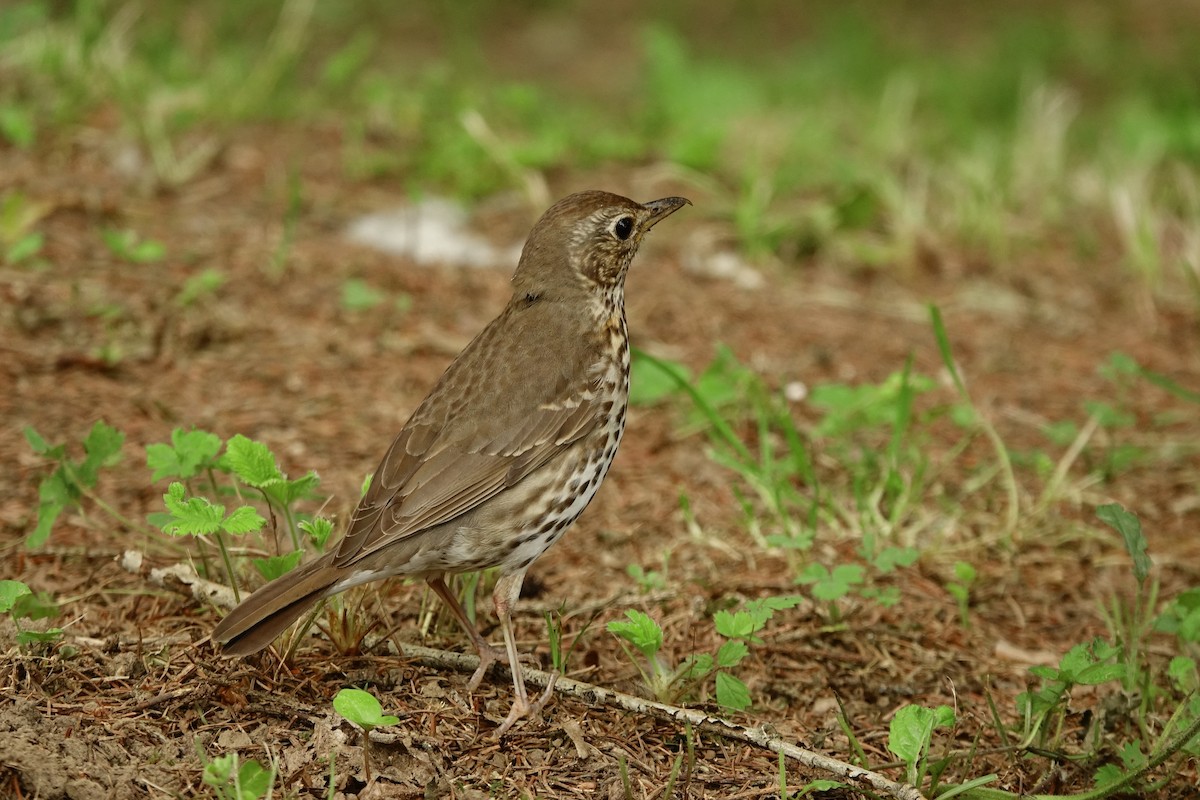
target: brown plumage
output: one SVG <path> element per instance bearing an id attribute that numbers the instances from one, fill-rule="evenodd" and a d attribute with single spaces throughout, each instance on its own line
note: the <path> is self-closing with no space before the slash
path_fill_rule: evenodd
<path id="1" fill-rule="evenodd" d="M 493 661 L 506 656 L 514 677 L 515 703 L 500 732 L 541 704 L 528 702 L 514 641 L 510 612 L 528 566 L 561 536 L 592 499 L 611 463 L 624 429 L 628 392 L 629 354 L 624 308 L 624 277 L 643 236 L 653 225 L 689 202 L 675 196 L 643 204 L 602 191 L 573 194 L 552 206 L 533 227 L 512 280 L 514 293 L 506 308 L 454 360 L 390 446 L 336 549 L 257 590 L 219 623 L 212 637 L 231 655 L 247 655 L 265 647 L 318 600 L 370 580 L 400 575 L 423 578 L 453 611 L 479 651 L 482 662 L 467 687 L 474 691 Z M 508 652 L 503 657 L 482 638 L 443 581 L 446 574 L 500 567 L 493 597 Z"/>

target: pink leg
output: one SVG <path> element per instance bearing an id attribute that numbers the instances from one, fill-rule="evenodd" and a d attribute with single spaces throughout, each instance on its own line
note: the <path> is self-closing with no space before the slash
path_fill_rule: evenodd
<path id="1" fill-rule="evenodd" d="M 486 673 L 494 663 L 504 659 L 504 655 L 486 641 L 469 618 L 457 598 L 449 589 L 445 583 L 443 577 L 439 576 L 427 579 L 427 583 L 437 596 L 445 603 L 462 626 L 476 648 L 480 658 L 479 666 L 467 684 L 468 691 L 473 692 L 477 689 Z"/>
<path id="2" fill-rule="evenodd" d="M 502 575 L 497 581 L 493 594 L 494 603 L 504 636 L 509 665 L 512 673 L 515 697 L 513 706 L 509 714 L 497 730 L 497 737 L 501 736 L 517 721 L 529 715 L 539 713 L 553 691 L 554 680 L 551 680 L 542 695 L 534 702 L 530 703 L 524 681 L 523 674 L 517 651 L 511 616 L 511 609 L 518 599 L 525 572 L 523 571 Z"/>

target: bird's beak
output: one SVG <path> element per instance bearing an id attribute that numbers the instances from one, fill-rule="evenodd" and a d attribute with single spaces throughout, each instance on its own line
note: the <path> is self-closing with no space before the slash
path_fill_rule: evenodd
<path id="1" fill-rule="evenodd" d="M 685 205 L 691 205 L 691 201 L 682 197 L 674 196 L 646 202 L 643 207 L 650 210 L 651 214 L 644 224 L 644 230 L 648 230 L 660 221 Z"/>

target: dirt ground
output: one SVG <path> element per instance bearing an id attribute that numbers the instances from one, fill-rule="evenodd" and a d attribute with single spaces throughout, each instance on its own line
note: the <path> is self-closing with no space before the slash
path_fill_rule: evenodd
<path id="1" fill-rule="evenodd" d="M 627 797 L 659 797 L 687 740 L 679 726 L 563 698 L 498 742 L 492 734 L 510 704 L 511 687 L 501 673 L 468 696 L 465 673 L 436 670 L 390 655 L 340 656 L 315 638 L 285 667 L 274 657 L 220 659 L 206 639 L 220 612 L 148 581 L 145 570 L 188 558 L 153 535 L 126 530 L 89 504 L 87 517 L 66 513 L 43 550 L 25 550 L 46 465 L 25 443 L 21 429 L 31 424 L 50 440 L 77 443 L 98 418 L 126 433 L 125 462 L 105 474 L 96 493 L 132 520 L 159 509 L 165 485 L 151 485 L 142 450 L 182 425 L 264 440 L 292 476 L 317 469 L 333 515 L 343 520 L 388 442 L 454 354 L 505 302 L 510 269 L 428 268 L 346 243 L 344 226 L 358 214 L 404 204 L 397 186 L 348 182 L 338 164 L 336 134 L 319 128 L 281 134 L 267 129 L 240 132 L 206 175 L 174 192 L 141 193 L 123 174 L 106 138 L 82 135 L 52 161 L 0 150 L 0 191 L 15 187 L 48 206 L 43 269 L 0 269 L 0 544 L 0 573 L 60 598 L 70 654 L 16 649 L 11 621 L 0 622 L 0 796 L 54 798 L 156 797 L 201 794 L 199 752 L 278 760 L 280 796 L 326 797 L 331 772 L 337 797 Z M 1194 389 L 1200 357 L 1194 306 L 1146 302 L 1114 264 L 1086 264 L 1053 249 L 1022 253 L 1010 269 L 991 270 L 937 249 L 915 270 L 853 273 L 820 263 L 764 267 L 765 286 L 748 289 L 685 269 L 687 248 L 709 220 L 703 194 L 648 171 L 562 176 L 552 182 L 555 195 L 593 186 L 643 199 L 686 193 L 696 204 L 656 230 L 628 279 L 628 315 L 636 346 L 702 370 L 722 342 L 773 384 L 880 381 L 914 355 L 914 370 L 937 377 L 941 363 L 923 304 L 938 302 L 972 392 L 1013 449 L 1046 445 L 1031 419 L 1083 421 L 1082 402 L 1112 392 L 1096 368 L 1118 350 Z M 837 625 L 811 605 L 779 615 L 743 673 L 756 703 L 739 721 L 770 724 L 781 736 L 842 759 L 851 751 L 836 718 L 839 702 L 873 765 L 893 763 L 885 743 L 889 716 L 904 703 L 955 705 L 961 720 L 948 746 L 979 749 L 959 780 L 995 771 L 999 788 L 1049 792 L 1090 786 L 1090 765 L 1000 754 L 986 693 L 1010 724 L 1031 663 L 1053 663 L 1070 645 L 1104 633 L 1103 604 L 1132 592 L 1128 562 L 1116 538 L 1084 535 L 1072 521 L 1092 520 L 1094 504 L 1115 499 L 1142 516 L 1165 597 L 1200 584 L 1195 420 L 1182 419 L 1151 444 L 1179 447 L 1178 455 L 1071 494 L 1061 504 L 1061 533 L 1025 537 L 1009 551 L 972 526 L 953 526 L 922 546 L 924 558 L 894 579 L 903 599 L 894 608 L 850 601 Z M 709 460 L 703 435 L 680 435 L 678 408 L 636 409 L 607 485 L 570 535 L 534 566 L 517 620 L 522 646 L 543 669 L 549 662 L 544 611 L 563 609 L 567 641 L 578 636 L 571 677 L 637 694 L 640 681 L 603 623 L 637 607 L 663 621 L 669 660 L 712 645 L 711 611 L 732 600 L 795 592 L 784 558 L 751 550 L 733 494 L 734 476 Z M 698 733 L 693 762 L 674 784 L 679 797 L 779 797 L 779 765 L 774 755 L 731 740 Z M 459 651 L 470 645 L 449 620 L 420 637 L 424 587 L 393 582 L 361 595 L 367 611 L 399 640 Z M 330 708 L 333 694 L 351 684 L 369 687 L 400 720 L 391 743 L 373 747 L 374 785 L 364 791 L 360 739 Z M 99 240 L 105 226 L 128 227 L 167 246 L 165 261 L 140 266 L 119 261 Z M 501 245 L 520 240 L 534 213 L 514 198 L 480 208 L 475 224 Z M 963 552 L 981 570 L 966 631 L 944 581 Z M 348 312 L 339 301 L 342 283 L 353 276 L 412 303 Z M 212 266 L 229 275 L 216 296 L 181 309 L 172 300 L 187 277 Z M 281 278 L 270 267 L 285 238 L 288 169 L 298 167 L 303 200 Z M 626 566 L 658 567 L 670 551 L 667 589 L 641 596 Z M 1140 421 L 1181 407 L 1178 401 L 1143 383 L 1134 404 Z M 1080 690 L 1067 721 L 1080 735 L 1102 698 Z M 1197 765 L 1191 762 L 1161 796 L 1193 797 Z M 685 492 L 706 537 L 694 538 L 678 508 Z M 147 553 L 142 572 L 123 570 L 117 556 L 130 548 Z M 789 766 L 790 791 L 822 776 Z M 850 559 L 855 543 L 835 540 L 818 548 Z M 123 354 L 113 365 L 95 355 L 106 344 Z M 573 725 L 591 748 L 573 745 Z"/>

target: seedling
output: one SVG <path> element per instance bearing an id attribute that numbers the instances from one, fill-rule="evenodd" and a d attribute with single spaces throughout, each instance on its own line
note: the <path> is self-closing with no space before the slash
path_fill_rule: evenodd
<path id="1" fill-rule="evenodd" d="M 82 512 L 85 498 L 128 527 L 134 526 L 114 509 L 93 493 L 101 469 L 115 465 L 120 462 L 125 435 L 102 421 L 97 421 L 82 443 L 85 457 L 81 462 L 68 457 L 65 444 L 50 445 L 31 425 L 24 429 L 25 436 L 33 451 L 56 463 L 55 469 L 39 484 L 39 503 L 36 526 L 26 539 L 26 547 L 32 549 L 42 546 L 48 539 L 54 524 L 62 512 L 69 508 L 77 508 Z"/>
<path id="2" fill-rule="evenodd" d="M 205 298 L 214 297 L 219 289 L 228 281 L 228 276 L 223 272 L 214 268 L 209 268 L 187 278 L 183 285 L 175 297 L 174 301 L 177 306 L 184 308 L 191 306 Z"/>
<path id="3" fill-rule="evenodd" d="M 170 442 L 147 445 L 147 465 L 152 471 L 152 480 L 176 478 L 164 496 L 167 513 L 151 514 L 151 521 L 170 535 L 212 536 L 220 550 L 225 569 L 235 593 L 240 594 L 233 557 L 226 536 L 259 532 L 267 521 L 254 506 L 242 503 L 226 514 L 226 506 L 198 494 L 202 489 L 216 496 L 227 495 L 241 498 L 247 490 L 255 490 L 261 495 L 272 518 L 279 513 L 284 519 L 291 537 L 292 550 L 269 557 L 252 559 L 255 569 L 268 580 L 278 577 L 296 566 L 303 556 L 301 541 L 302 534 L 320 550 L 325 546 L 332 532 L 332 522 L 321 517 L 301 518 L 295 509 L 297 501 L 310 497 L 319 480 L 313 472 L 292 481 L 279 470 L 274 456 L 265 445 L 237 434 L 224 444 L 225 454 L 219 455 L 223 444 L 220 438 L 206 431 L 175 429 Z M 232 486 L 222 487 L 219 478 L 222 474 L 232 476 Z"/>
<path id="4" fill-rule="evenodd" d="M 669 559 L 669 553 L 663 553 L 663 570 L 647 569 L 638 564 L 629 564 L 626 568 L 626 573 L 637 583 L 640 593 L 645 594 L 657 590 L 661 590 L 667 587 L 667 563 Z"/>
<path id="5" fill-rule="evenodd" d="M 342 285 L 342 308 L 352 312 L 364 311 L 376 307 L 385 301 L 384 293 L 373 287 L 365 281 L 359 278 L 348 278 Z"/>
<path id="6" fill-rule="evenodd" d="M 107 228 L 102 230 L 101 235 L 105 244 L 113 255 L 122 260 L 133 263 L 141 264 L 150 263 L 162 260 L 165 256 L 166 252 L 165 246 L 159 242 L 139 237 L 137 233 L 131 230 L 120 230 Z"/>
<path id="7" fill-rule="evenodd" d="M 265 768 L 254 759 L 239 763 L 239 758 L 235 752 L 214 758 L 205 764 L 202 776 L 203 783 L 212 787 L 217 797 L 223 800 L 258 800 L 271 797 L 275 776 L 275 767 Z"/>
<path id="8" fill-rule="evenodd" d="M 0 614 L 8 614 L 17 628 L 17 644 L 23 648 L 38 643 L 53 643 L 60 639 L 63 632 L 61 628 L 51 628 L 44 631 L 26 630 L 21 624 L 21 619 L 35 620 L 59 616 L 58 606 L 47 593 L 33 593 L 24 582 L 12 580 L 0 580 Z"/>
<path id="9" fill-rule="evenodd" d="M 940 776 L 951 761 L 951 755 L 930 764 L 929 755 L 934 731 L 940 728 L 953 728 L 957 719 L 952 708 L 944 704 L 932 709 L 916 705 L 906 705 L 897 710 L 889 726 L 888 749 L 902 760 L 906 767 L 906 782 L 920 789 L 928 776 L 931 784 L 923 796 L 946 798 L 965 793 L 997 780 L 997 774 L 984 775 L 943 791 L 939 791 Z"/>
<path id="10" fill-rule="evenodd" d="M 23 150 L 30 149 L 36 137 L 36 126 L 30 109 L 22 106 L 10 104 L 0 105 L 0 136 L 15 146 Z"/>
<path id="11" fill-rule="evenodd" d="M 1120 652 L 1119 648 L 1098 638 L 1087 644 L 1077 644 L 1064 655 L 1057 667 L 1037 666 L 1030 668 L 1029 672 L 1043 680 L 1039 689 L 1020 693 L 1016 700 L 1017 709 L 1023 721 L 1024 730 L 1022 747 L 1026 747 L 1036 740 L 1040 746 L 1056 747 L 1059 740 L 1067 709 L 1066 704 L 1072 687 L 1078 685 L 1097 685 L 1124 678 L 1127 673 L 1125 665 L 1114 663 Z M 1053 718 L 1053 725 L 1048 724 Z"/>
<path id="12" fill-rule="evenodd" d="M 627 610 L 625 620 L 611 621 L 607 627 L 637 667 L 646 686 L 657 699 L 669 701 L 713 678 L 717 701 L 722 707 L 739 711 L 747 709 L 751 704 L 749 689 L 732 671 L 750 654 L 749 645 L 763 643 L 758 635 L 777 611 L 794 607 L 803 601 L 802 597 L 794 595 L 764 598 L 748 602 L 738 611 L 719 610 L 713 617 L 715 631 L 727 640 L 720 645 L 715 653 L 696 653 L 683 660 L 678 666 L 671 668 L 658 657 L 663 644 L 663 633 L 659 624 L 641 611 Z M 646 661 L 647 669 L 630 652 L 628 644 L 638 650 Z"/>
<path id="13" fill-rule="evenodd" d="M 371 781 L 369 753 L 370 743 L 369 734 L 375 727 L 395 725 L 399 722 L 399 717 L 392 715 L 383 715 L 380 702 L 370 693 L 359 689 L 347 688 L 339 691 L 333 701 L 334 710 L 341 716 L 363 731 L 363 761 L 365 781 L 368 785 Z"/>
<path id="14" fill-rule="evenodd" d="M 19 191 L 8 191 L 0 199 L 0 253 L 5 264 L 12 266 L 31 260 L 39 253 L 44 243 L 44 234 L 33 228 L 52 208 L 49 204 L 35 202 Z"/>
<path id="15" fill-rule="evenodd" d="M 969 613 L 970 605 L 970 591 L 977 575 L 975 568 L 967 562 L 957 561 L 954 565 L 954 573 L 956 580 L 947 582 L 946 588 L 958 605 L 960 623 L 964 629 L 971 629 Z"/>

